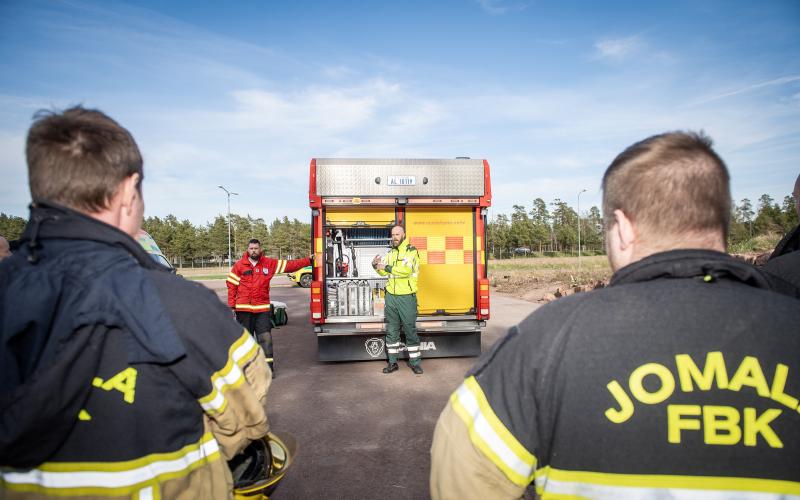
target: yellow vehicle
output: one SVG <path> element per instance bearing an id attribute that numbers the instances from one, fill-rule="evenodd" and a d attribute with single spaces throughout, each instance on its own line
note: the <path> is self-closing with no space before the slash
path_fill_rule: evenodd
<path id="1" fill-rule="evenodd" d="M 300 286 L 304 288 L 309 288 L 313 279 L 312 276 L 312 266 L 307 266 L 292 273 L 287 274 L 288 278 L 295 283 Z"/>
<path id="2" fill-rule="evenodd" d="M 394 225 L 403 225 L 409 242 L 419 250 L 420 260 L 417 327 L 424 357 L 471 356 L 480 354 L 480 332 L 490 314 L 485 245 L 488 207 L 492 204 L 488 161 L 465 158 L 447 159 L 320 159 L 311 160 L 309 197 L 312 214 L 312 243 L 315 260 L 311 285 L 311 317 L 317 337 L 319 359 L 324 361 L 385 359 L 383 300 L 386 278 L 379 276 L 370 264 L 374 256 L 384 254 L 389 250 L 390 232 Z"/>
<path id="3" fill-rule="evenodd" d="M 136 240 L 147 252 L 155 262 L 173 271 L 174 273 L 174 269 L 151 235 L 142 229 L 140 229 L 136 236 Z"/>

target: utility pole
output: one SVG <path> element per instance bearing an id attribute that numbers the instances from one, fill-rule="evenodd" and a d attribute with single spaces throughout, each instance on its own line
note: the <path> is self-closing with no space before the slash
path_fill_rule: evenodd
<path id="1" fill-rule="evenodd" d="M 581 269 L 581 230 L 580 202 L 580 195 L 586 191 L 586 189 L 582 189 L 578 194 L 577 199 L 577 211 L 578 229 L 577 233 L 578 239 L 578 256 L 579 272 Z"/>
<path id="2" fill-rule="evenodd" d="M 238 193 L 228 191 L 226 188 L 219 184 L 219 188 L 226 192 L 227 196 L 227 203 L 228 225 L 228 264 L 229 268 L 232 264 L 231 245 L 231 220 L 230 203 L 230 199 L 231 195 L 238 195 Z"/>

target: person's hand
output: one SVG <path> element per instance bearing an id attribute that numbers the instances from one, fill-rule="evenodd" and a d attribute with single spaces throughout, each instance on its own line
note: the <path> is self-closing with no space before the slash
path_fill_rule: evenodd
<path id="1" fill-rule="evenodd" d="M 309 258 L 310 260 L 311 265 L 314 266 L 315 262 L 315 254 L 312 253 Z"/>
<path id="2" fill-rule="evenodd" d="M 379 265 L 382 259 L 381 258 L 379 255 L 375 255 L 372 261 L 372 265 L 375 269 Z"/>
<path id="3" fill-rule="evenodd" d="M 236 310 L 235 308 L 231 308 L 231 312 L 234 319 L 236 320 Z"/>

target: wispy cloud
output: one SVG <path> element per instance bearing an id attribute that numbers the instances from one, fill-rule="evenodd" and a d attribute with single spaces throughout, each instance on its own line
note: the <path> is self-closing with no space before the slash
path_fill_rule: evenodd
<path id="1" fill-rule="evenodd" d="M 792 75 L 744 86 L 731 91 L 727 91 L 703 98 L 693 103 L 695 105 L 702 104 L 734 96 L 759 90 L 770 87 L 782 86 L 791 83 L 800 81 L 800 75 Z"/>
<path id="2" fill-rule="evenodd" d="M 526 9 L 534 3 L 531 1 L 521 1 L 499 0 L 475 0 L 482 9 L 489 14 L 494 15 L 502 15 L 511 12 L 518 12 Z"/>
<path id="3" fill-rule="evenodd" d="M 646 45 L 643 39 L 640 35 L 635 35 L 623 38 L 603 39 L 595 42 L 594 46 L 595 52 L 595 58 L 600 59 L 604 59 L 618 61 L 629 58 L 639 53 L 644 49 Z"/>

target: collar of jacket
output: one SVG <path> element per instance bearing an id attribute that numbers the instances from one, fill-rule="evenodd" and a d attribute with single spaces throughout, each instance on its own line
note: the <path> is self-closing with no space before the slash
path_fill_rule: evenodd
<path id="1" fill-rule="evenodd" d="M 35 256 L 41 240 L 54 239 L 76 239 L 97 241 L 125 249 L 143 268 L 163 270 L 131 236 L 110 225 L 77 211 L 50 201 L 36 200 L 30 205 L 30 219 L 25 228 L 21 237 L 15 246 L 19 248 L 27 245 L 31 254 Z"/>
<path id="2" fill-rule="evenodd" d="M 682 249 L 653 254 L 641 260 L 628 265 L 616 272 L 610 280 L 610 286 L 636 282 L 641 282 L 664 278 L 673 279 L 701 278 L 709 275 L 712 280 L 725 279 L 738 281 L 758 288 L 773 289 L 767 277 L 759 270 L 746 262 L 736 259 L 725 253 L 710 250 L 690 249 Z"/>

